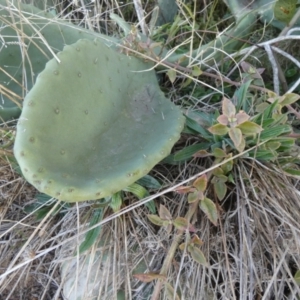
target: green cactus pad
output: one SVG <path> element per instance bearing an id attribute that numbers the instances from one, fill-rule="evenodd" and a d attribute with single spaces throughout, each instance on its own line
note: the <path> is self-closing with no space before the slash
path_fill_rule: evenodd
<path id="1" fill-rule="evenodd" d="M 71 202 L 98 199 L 112 194 L 128 186 L 146 174 L 161 160 L 169 154 L 172 147 L 179 138 L 185 121 L 180 110 L 166 98 L 160 90 L 152 66 L 134 57 L 129 57 L 110 48 L 99 40 L 81 40 L 74 44 L 66 47 L 58 55 L 60 63 L 53 59 L 48 62 L 45 69 L 38 77 L 35 85 L 25 98 L 23 110 L 18 123 L 14 152 L 25 178 L 40 191 L 56 198 Z"/>
<path id="2" fill-rule="evenodd" d="M 52 58 L 55 53 L 62 50 L 65 45 L 72 44 L 83 38 L 92 40 L 96 37 L 101 37 L 109 43 L 117 39 L 95 33 L 61 20 L 56 20 L 52 14 L 44 12 L 30 5 L 18 3 L 18 6 L 7 6 L 7 0 L 0 0 L 0 23 L 1 29 L 0 68 L 0 84 L 13 93 L 9 97 L 2 87 L 0 91 L 1 95 L 0 104 L 0 124 L 2 120 L 6 121 L 19 116 L 21 112 L 21 101 L 34 84 L 36 77 L 44 68 L 47 62 Z M 9 98 L 13 98 L 15 102 L 11 101 Z"/>

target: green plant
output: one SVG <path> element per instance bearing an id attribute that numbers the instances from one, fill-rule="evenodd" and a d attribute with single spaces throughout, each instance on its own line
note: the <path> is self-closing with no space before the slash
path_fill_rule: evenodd
<path id="1" fill-rule="evenodd" d="M 228 135 L 230 139 L 230 142 L 233 142 L 234 146 L 239 152 L 243 152 L 245 148 L 246 144 L 246 137 L 251 136 L 258 134 L 263 130 L 261 126 L 253 122 L 249 121 L 250 117 L 248 114 L 243 111 L 237 112 L 234 104 L 228 99 L 224 98 L 222 102 L 222 113 L 217 119 L 218 123 L 212 126 L 208 129 L 213 135 L 220 136 L 224 136 Z"/>
<path id="2" fill-rule="evenodd" d="M 28 39 L 27 60 L 34 66 L 39 65 L 34 71 L 35 74 L 39 73 L 39 78 L 24 102 L 22 115 L 19 121 L 15 147 L 15 155 L 26 179 L 42 192 L 66 201 L 80 201 L 99 198 L 114 194 L 119 190 L 129 185 L 148 172 L 156 163 L 167 155 L 173 145 L 179 137 L 183 120 L 178 112 L 163 96 L 160 92 L 153 72 L 141 72 L 152 66 L 141 62 L 133 57 L 128 58 L 115 52 L 112 42 L 121 45 L 116 39 L 101 35 L 96 49 L 91 41 L 80 41 L 66 48 L 48 63 L 44 71 L 45 57 L 49 58 L 51 47 L 55 47 L 55 51 L 60 50 L 64 41 L 69 44 L 80 37 L 91 39 L 91 32 L 80 30 L 75 26 L 67 26 L 63 22 L 51 23 L 51 17 L 30 6 L 22 6 L 23 13 L 29 12 L 38 18 L 33 27 L 28 24 L 16 25 L 24 19 L 16 15 L 16 20 L 5 15 L 5 9 L 2 17 L 15 42 L 21 31 Z M 122 47 L 127 46 L 126 54 L 136 51 L 144 55 L 156 56 L 162 50 L 160 44 L 143 44 L 146 37 L 131 30 L 125 22 L 112 14 L 113 19 L 122 27 L 126 35 Z M 245 32 L 255 14 L 249 14 L 237 17 L 238 24 L 232 33 L 237 37 Z M 139 143 L 146 143 L 137 154 L 137 160 L 124 157 L 119 147 L 123 143 L 127 145 L 131 144 L 132 148 L 125 148 L 131 158 Z M 44 51 L 32 42 L 33 38 L 40 30 L 43 37 Z M 214 42 L 232 46 L 227 35 Z M 155 122 L 156 132 L 152 129 L 147 141 L 144 140 L 147 126 L 151 128 Z M 196 50 L 205 52 L 209 50 L 205 55 L 212 56 L 210 44 Z M 167 59 L 171 61 L 180 60 L 184 66 L 183 56 L 174 55 Z M 89 55 L 95 57 L 92 65 L 88 69 L 85 65 Z M 90 121 L 75 132 L 77 125 L 77 118 L 83 122 Z M 104 75 L 102 66 L 97 60 L 108 67 L 110 73 Z M 97 121 L 99 109 L 106 113 Z M 79 89 L 70 92 L 69 85 L 73 85 Z M 28 88 L 34 84 L 35 80 L 32 76 Z M 96 78 L 92 86 L 89 82 L 90 78 Z M 21 53 L 17 52 L 12 56 L 22 57 Z M 46 51 L 49 55 L 41 56 L 41 52 Z M 74 65 L 73 61 L 79 61 L 83 64 Z M 142 73 L 135 77 L 132 71 Z M 114 138 L 114 136 L 123 138 L 123 142 Z M 242 42 L 237 39 L 233 47 Z M 101 58 L 96 51 L 103 51 Z M 101 103 L 96 101 L 97 96 L 101 98 Z M 102 153 L 96 151 L 101 145 Z M 80 159 L 79 164 L 70 163 Z M 43 14 L 41 23 L 38 14 Z M 114 158 L 113 165 L 108 157 Z M 73 115 L 67 120 L 66 114 Z M 123 81 L 123 76 L 127 76 L 127 81 Z M 62 40 L 56 38 L 60 33 Z M 81 100 L 88 96 L 87 102 Z M 127 129 L 123 135 L 123 130 L 127 125 Z M 144 86 L 139 91 L 137 86 Z M 232 47 L 224 50 L 232 51 Z M 16 89 L 15 94 L 21 93 Z M 135 137 L 140 134 L 141 139 Z M 84 115 L 87 120 L 81 119 Z M 68 64 L 68 69 L 63 65 Z M 30 70 L 28 65 L 25 70 Z M 45 128 L 43 133 L 40 128 Z M 74 131 L 73 136 L 69 131 Z M 99 86 L 99 80 L 103 85 Z M 47 40 L 48 46 L 44 45 Z"/>
<path id="3" fill-rule="evenodd" d="M 44 71 L 40 74 L 36 84 L 25 99 L 22 114 L 18 123 L 14 152 L 25 178 L 39 190 L 64 201 L 76 201 L 93 200 L 109 196 L 128 186 L 149 172 L 151 168 L 167 155 L 178 138 L 183 127 L 184 119 L 179 109 L 166 99 L 158 86 L 154 71 L 146 71 L 151 66 L 133 57 L 128 57 L 113 50 L 98 40 L 81 40 L 71 46 L 67 46 L 58 55 L 59 63 L 54 59 L 48 62 Z"/>
<path id="4" fill-rule="evenodd" d="M 259 11 L 260 17 L 262 21 L 268 24 L 271 23 L 275 27 L 282 30 L 285 26 L 289 24 L 293 17 L 297 12 L 297 7 L 299 7 L 298 0 L 279 0 L 275 1 L 267 0 L 260 0 L 256 2 L 255 6 Z M 300 18 L 298 17 L 296 21 L 293 25 L 293 27 L 298 27 L 300 23 Z"/>
<path id="5" fill-rule="evenodd" d="M 218 211 L 216 206 L 211 199 L 207 198 L 208 176 L 204 174 L 193 181 L 192 185 L 179 187 L 175 191 L 181 194 L 188 194 L 187 200 L 188 206 L 188 210 L 185 217 L 178 217 L 174 218 L 168 209 L 164 205 L 160 205 L 158 215 L 154 214 L 149 214 L 147 216 L 151 223 L 160 227 L 164 227 L 168 234 L 170 234 L 174 226 L 175 230 L 174 237 L 159 274 L 146 274 L 148 282 L 157 279 L 165 279 L 178 248 L 185 254 L 190 255 L 195 262 L 199 264 L 207 267 L 209 263 L 200 248 L 203 244 L 202 240 L 196 235 L 197 229 L 193 224 L 199 207 L 214 225 L 217 225 L 218 219 Z M 174 295 L 178 296 L 173 287 L 173 286 L 164 280 L 165 288 L 169 294 L 173 297 Z M 152 296 L 158 295 L 162 286 L 162 281 L 158 281 L 156 285 Z M 186 235 L 185 242 L 181 243 L 184 234 Z M 143 281 L 143 275 L 137 278 Z M 194 236 L 190 236 L 192 232 Z"/>
<path id="6" fill-rule="evenodd" d="M 217 148 L 223 149 L 225 154 L 239 152 L 246 150 L 245 155 L 267 160 L 274 161 L 280 154 L 281 146 L 286 145 L 292 147 L 296 139 L 288 134 L 293 132 L 292 127 L 288 122 L 287 114 L 281 110 L 290 104 L 299 100 L 300 96 L 296 94 L 286 94 L 283 96 L 278 96 L 271 92 L 266 99 L 253 99 L 247 95 L 249 82 L 242 86 L 235 94 L 232 101 L 224 97 L 222 104 L 222 115 L 214 113 L 204 116 L 204 114 L 196 112 L 191 113 L 187 112 L 187 129 L 197 132 L 204 138 L 205 142 L 200 144 L 194 145 L 192 151 L 182 150 L 174 155 L 173 159 L 177 161 L 188 158 L 184 155 L 191 157 L 192 153 L 199 157 L 208 154 L 207 149 L 213 151 Z M 269 149 L 268 156 L 264 149 L 269 145 L 278 140 L 279 151 L 273 151 L 274 149 Z M 248 150 L 255 145 L 259 147 L 254 151 Z M 253 115 L 249 115 L 246 111 L 252 111 Z M 204 126 L 199 124 L 200 121 Z M 198 150 L 199 154 L 195 154 Z M 233 101 L 236 103 L 234 106 Z"/>
<path id="7" fill-rule="evenodd" d="M 279 96 L 271 92 L 266 96 L 256 98 L 247 91 L 251 81 L 246 81 L 236 92 L 231 101 L 225 97 L 222 102 L 222 113 L 215 112 L 210 114 L 199 112 L 186 111 L 186 126 L 184 131 L 190 134 L 199 134 L 201 137 L 199 142 L 184 148 L 166 158 L 165 162 L 174 164 L 194 158 L 210 157 L 214 159 L 214 164 L 220 165 L 212 170 L 211 182 L 218 199 L 223 200 L 227 193 L 227 184 L 234 183 L 232 171 L 237 162 L 233 157 L 239 153 L 241 154 L 241 159 L 253 158 L 263 162 L 269 162 L 276 163 L 282 170 L 285 174 L 296 177 L 300 174 L 297 167 L 298 157 L 297 146 L 295 142 L 297 137 L 293 135 L 293 129 L 291 124 L 288 119 L 288 113 L 284 112 L 287 106 L 299 100 L 300 96 L 292 93 Z"/>

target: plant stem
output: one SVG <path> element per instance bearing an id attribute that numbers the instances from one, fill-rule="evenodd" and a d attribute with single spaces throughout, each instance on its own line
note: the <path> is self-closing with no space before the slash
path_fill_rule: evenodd
<path id="1" fill-rule="evenodd" d="M 161 269 L 160 274 L 165 276 L 167 278 L 167 274 L 170 267 L 176 251 L 184 233 L 187 231 L 183 230 L 178 230 L 174 239 L 170 247 L 167 255 L 164 261 L 163 265 Z M 185 216 L 185 220 L 186 218 L 189 224 L 191 222 L 190 221 L 194 215 L 197 211 L 199 203 L 199 199 L 189 205 L 189 207 L 188 211 Z M 158 280 L 154 288 L 153 294 L 152 295 L 151 300 L 158 300 L 161 289 L 162 289 L 163 281 L 159 280 Z M 223 160 L 220 158 L 216 158 L 213 163 L 213 166 L 217 165 Z M 211 171 L 207 173 L 207 179 L 209 180 L 212 175 L 212 171 Z"/>
<path id="2" fill-rule="evenodd" d="M 165 259 L 162 267 L 160 273 L 162 275 L 167 276 L 167 273 L 170 267 L 176 251 L 184 233 L 185 233 L 185 230 L 178 230 L 174 239 L 170 247 L 167 255 Z M 198 206 L 199 200 L 198 200 L 193 203 L 190 204 L 189 209 L 185 217 L 188 221 L 189 222 L 196 211 Z M 164 281 L 158 280 L 156 284 L 152 295 L 151 300 L 157 300 L 159 299 L 159 295 Z"/>

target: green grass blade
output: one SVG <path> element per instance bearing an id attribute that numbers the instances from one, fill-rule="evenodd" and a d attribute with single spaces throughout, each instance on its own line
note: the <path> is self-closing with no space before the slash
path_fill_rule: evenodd
<path id="1" fill-rule="evenodd" d="M 286 134 L 291 132 L 291 126 L 286 124 L 282 125 L 280 125 L 275 127 L 269 128 L 264 129 L 262 133 L 261 132 L 259 140 L 264 140 L 277 137 L 283 134 Z"/>
<path id="2" fill-rule="evenodd" d="M 198 143 L 200 144 L 196 144 L 188 146 L 181 150 L 176 153 L 175 152 L 174 159 L 176 161 L 185 161 L 193 157 L 193 155 L 197 152 L 201 150 L 206 150 L 209 148 L 210 144 L 211 143 Z"/>
<path id="3" fill-rule="evenodd" d="M 136 181 L 136 183 L 150 189 L 158 189 L 162 187 L 161 183 L 153 177 L 150 175 L 146 175 L 140 179 Z"/>
<path id="4" fill-rule="evenodd" d="M 79 247 L 79 254 L 81 254 L 92 247 L 96 241 L 101 231 L 101 226 L 97 226 L 97 227 L 90 230 L 86 233 L 84 241 L 83 241 Z M 103 217 L 103 208 L 99 208 L 94 211 L 91 219 L 89 224 L 89 228 L 90 228 L 101 221 Z"/>
<path id="5" fill-rule="evenodd" d="M 202 137 L 207 140 L 211 140 L 212 138 L 212 136 L 209 131 L 204 128 L 197 123 L 197 122 L 190 118 L 186 116 L 186 125 L 200 134 L 201 136 Z"/>

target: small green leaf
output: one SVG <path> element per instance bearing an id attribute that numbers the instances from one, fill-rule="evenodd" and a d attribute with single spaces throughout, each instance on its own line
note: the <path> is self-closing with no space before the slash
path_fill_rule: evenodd
<path id="1" fill-rule="evenodd" d="M 225 175 L 229 173 L 232 170 L 233 166 L 233 160 L 231 160 L 221 165 L 221 169 L 222 169 Z M 228 158 L 232 157 L 232 155 L 231 153 L 228 157 Z"/>
<path id="2" fill-rule="evenodd" d="M 208 266 L 207 260 L 206 259 L 203 253 L 199 248 L 192 245 L 188 245 L 188 250 L 192 257 L 195 261 L 196 262 L 202 265 L 207 266 Z"/>
<path id="3" fill-rule="evenodd" d="M 175 83 L 174 82 L 176 78 L 176 70 L 172 69 L 169 69 L 166 74 L 167 74 L 168 77 L 171 83 Z"/>
<path id="4" fill-rule="evenodd" d="M 7 156 L 6 158 L 9 162 L 10 163 L 10 167 L 18 174 L 23 177 L 25 176 L 22 173 L 21 169 L 14 156 Z"/>
<path id="5" fill-rule="evenodd" d="M 170 234 L 173 228 L 173 226 L 171 222 L 172 221 L 164 221 L 164 222 L 163 226 L 167 234 Z"/>
<path id="6" fill-rule="evenodd" d="M 214 183 L 216 183 L 218 181 L 225 182 L 223 183 L 227 182 L 228 178 L 227 176 L 223 175 L 217 175 L 213 177 L 211 182 Z"/>
<path id="7" fill-rule="evenodd" d="M 189 224 L 188 220 L 182 217 L 178 217 L 173 221 L 173 225 L 178 229 L 182 230 L 186 230 L 188 228 Z"/>
<path id="8" fill-rule="evenodd" d="M 187 230 L 191 232 L 196 232 L 196 230 L 194 226 L 188 222 L 188 220 L 182 217 L 177 217 L 173 222 L 174 227 L 178 229 L 179 230 Z"/>
<path id="9" fill-rule="evenodd" d="M 81 254 L 92 247 L 100 234 L 101 230 L 101 226 L 97 226 L 97 227 L 90 230 L 86 233 L 84 241 L 80 244 L 79 249 L 79 254 Z M 99 208 L 94 211 L 91 219 L 89 224 L 89 228 L 102 221 L 103 215 L 103 208 Z"/>
<path id="10" fill-rule="evenodd" d="M 214 148 L 212 152 L 213 155 L 217 158 L 223 158 L 227 156 L 226 152 L 222 149 L 218 148 Z"/>
<path id="11" fill-rule="evenodd" d="M 194 66 L 192 69 L 192 76 L 197 77 L 201 75 L 202 74 L 202 70 L 197 66 Z"/>
<path id="12" fill-rule="evenodd" d="M 256 72 L 256 68 L 252 65 L 249 63 L 245 61 L 242 61 L 240 64 L 241 67 L 244 72 L 250 74 L 255 74 Z"/>
<path id="13" fill-rule="evenodd" d="M 294 276 L 294 279 L 299 286 L 300 284 L 300 270 L 298 270 Z"/>
<path id="14" fill-rule="evenodd" d="M 230 128 L 229 133 L 229 135 L 234 144 L 236 148 L 239 152 L 241 152 L 245 149 L 241 149 L 241 146 L 243 138 L 241 130 L 238 128 Z"/>
<path id="15" fill-rule="evenodd" d="M 131 193 L 138 197 L 140 199 L 142 199 L 148 196 L 149 196 L 149 192 L 142 186 L 136 183 L 134 183 L 129 186 L 123 189 L 123 191 L 126 191 Z"/>
<path id="16" fill-rule="evenodd" d="M 229 132 L 229 128 L 227 126 L 220 124 L 216 124 L 207 129 L 209 130 L 208 131 L 210 132 L 214 135 L 218 135 L 222 136 L 227 134 Z"/>
<path id="17" fill-rule="evenodd" d="M 247 135 L 251 135 L 260 133 L 263 129 L 261 126 L 255 123 L 250 121 L 247 121 L 235 127 L 238 128 L 241 130 L 242 134 Z"/>
<path id="18" fill-rule="evenodd" d="M 207 176 L 208 175 L 204 174 L 202 175 L 193 182 L 193 186 L 199 191 L 204 192 L 206 190 L 207 186 L 208 178 L 207 180 Z"/>
<path id="19" fill-rule="evenodd" d="M 236 109 L 233 103 L 228 99 L 224 97 L 222 103 L 222 113 L 229 118 L 230 118 L 236 115 Z"/>
<path id="20" fill-rule="evenodd" d="M 288 93 L 282 96 L 282 100 L 280 102 L 281 105 L 284 106 L 289 105 L 294 103 L 300 99 L 300 95 L 298 94 L 292 93 Z"/>
<path id="21" fill-rule="evenodd" d="M 151 214 L 146 216 L 148 217 L 148 218 L 150 222 L 154 224 L 155 225 L 159 226 L 163 226 L 164 224 L 164 220 L 162 220 L 159 216 Z"/>
<path id="22" fill-rule="evenodd" d="M 217 226 L 218 220 L 218 214 L 216 206 L 214 202 L 210 199 L 205 197 L 204 200 L 200 201 L 199 206 L 200 208 L 205 214 L 212 223 L 216 226 Z"/>
<path id="23" fill-rule="evenodd" d="M 214 183 L 214 189 L 216 193 L 218 198 L 220 201 L 223 200 L 226 195 L 227 191 L 227 186 L 224 182 L 220 181 L 216 181 L 218 182 Z"/>
<path id="24" fill-rule="evenodd" d="M 220 167 L 218 167 L 213 170 L 213 175 L 218 176 L 216 177 L 223 175 L 224 175 L 224 170 Z"/>
<path id="25" fill-rule="evenodd" d="M 229 125 L 229 118 L 224 114 L 220 115 L 217 119 L 218 123 L 219 123 L 226 126 Z"/>
<path id="26" fill-rule="evenodd" d="M 188 203 L 190 204 L 196 202 L 198 199 L 199 201 L 199 191 L 195 191 L 193 192 L 188 194 L 188 198 L 186 199 L 188 199 Z M 202 195 L 203 197 L 203 192 Z"/>
<path id="27" fill-rule="evenodd" d="M 285 76 L 288 78 L 290 78 L 294 76 L 298 73 L 298 70 L 296 66 L 293 68 L 287 69 L 285 72 Z"/>
<path id="28" fill-rule="evenodd" d="M 250 116 L 243 111 L 241 111 L 237 113 L 235 117 L 236 117 L 237 121 L 237 124 L 241 124 L 247 122 L 249 120 Z"/>
<path id="29" fill-rule="evenodd" d="M 232 174 L 230 173 L 228 176 L 228 180 L 226 180 L 230 183 L 235 184 L 235 182 Z"/>
<path id="30" fill-rule="evenodd" d="M 266 148 L 273 151 L 277 150 L 281 145 L 281 143 L 277 141 L 271 141 L 266 143 Z"/>
<path id="31" fill-rule="evenodd" d="M 191 241 L 191 243 L 198 246 L 202 246 L 203 244 L 203 242 L 195 233 Z"/>
<path id="32" fill-rule="evenodd" d="M 250 64 L 244 61 L 240 63 L 240 64 L 244 72 L 250 75 L 249 77 L 256 80 L 259 79 L 261 80 L 261 75 L 264 71 L 266 69 L 262 68 L 256 68 Z M 253 84 L 255 84 L 255 80 L 253 82 Z"/>
<path id="33" fill-rule="evenodd" d="M 118 192 L 112 195 L 112 199 L 109 205 L 112 208 L 113 212 L 118 212 L 120 209 L 123 202 L 123 200 L 121 196 L 121 192 Z"/>
<path id="34" fill-rule="evenodd" d="M 151 201 L 148 201 L 145 205 L 153 215 L 154 214 L 156 213 L 156 208 L 155 204 L 153 200 L 149 200 Z"/>
<path id="35" fill-rule="evenodd" d="M 270 104 L 266 102 L 263 102 L 255 106 L 255 111 L 259 113 L 261 113 L 265 111 L 270 105 Z"/>
<path id="36" fill-rule="evenodd" d="M 172 220 L 172 216 L 169 210 L 164 205 L 160 204 L 159 211 L 159 215 L 162 220 Z"/>

